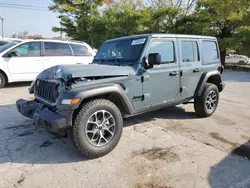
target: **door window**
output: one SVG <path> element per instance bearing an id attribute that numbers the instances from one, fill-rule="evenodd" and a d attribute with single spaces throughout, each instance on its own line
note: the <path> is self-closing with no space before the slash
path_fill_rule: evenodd
<path id="1" fill-rule="evenodd" d="M 68 44 L 64 43 L 48 42 L 44 42 L 45 52 L 45 56 L 71 56 L 72 54 L 71 50 Z"/>
<path id="2" fill-rule="evenodd" d="M 218 50 L 216 43 L 217 42 L 211 41 L 203 41 L 202 43 L 202 47 L 203 57 L 205 62 L 214 61 L 219 59 L 219 55 Z"/>
<path id="3" fill-rule="evenodd" d="M 149 49 L 148 54 L 153 53 L 159 53 L 161 56 L 161 60 L 162 60 L 161 64 L 174 63 L 175 61 L 174 43 L 173 41 L 158 41 L 156 40 L 151 42 Z"/>
<path id="4" fill-rule="evenodd" d="M 37 57 L 41 56 L 41 43 L 39 42 L 28 42 L 30 43 L 26 43 L 19 46 L 10 51 L 9 54 L 11 53 L 13 56 L 22 57 Z"/>
<path id="5" fill-rule="evenodd" d="M 83 45 L 74 44 L 70 44 L 71 47 L 73 51 L 75 56 L 92 56 L 92 54 L 89 50 L 88 48 Z"/>
<path id="6" fill-rule="evenodd" d="M 182 43 L 181 41 L 182 55 L 182 62 L 195 62 L 199 61 L 199 57 L 198 46 L 197 42 L 191 41 L 183 41 Z"/>

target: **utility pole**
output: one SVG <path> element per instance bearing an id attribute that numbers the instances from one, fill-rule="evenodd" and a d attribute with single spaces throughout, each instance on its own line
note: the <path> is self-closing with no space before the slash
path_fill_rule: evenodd
<path id="1" fill-rule="evenodd" d="M 61 39 L 62 41 L 62 36 L 63 38 L 62 33 L 62 24 L 60 23 L 61 30 L 60 31 Z"/>
<path id="2" fill-rule="evenodd" d="M 1 17 L 0 18 L 2 22 L 2 40 L 4 37 L 4 19 L 5 18 Z"/>
<path id="3" fill-rule="evenodd" d="M 62 22 L 60 20 L 60 29 L 61 41 L 63 36 L 62 27 Z M 61 17 L 60 19 L 62 19 L 62 14 L 61 14 L 60 18 Z"/>
<path id="4" fill-rule="evenodd" d="M 93 0 L 90 0 L 90 4 L 91 18 L 91 37 L 90 35 L 91 42 L 91 46 L 93 49 Z"/>

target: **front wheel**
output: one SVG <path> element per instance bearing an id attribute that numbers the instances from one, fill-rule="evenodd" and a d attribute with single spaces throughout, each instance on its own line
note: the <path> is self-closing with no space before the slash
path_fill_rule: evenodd
<path id="1" fill-rule="evenodd" d="M 219 99 L 219 94 L 218 87 L 215 85 L 211 83 L 206 83 L 206 84 L 203 90 L 202 95 L 196 98 L 195 97 L 194 106 L 195 112 L 201 117 L 208 117 L 212 115 L 216 110 L 218 105 Z"/>
<path id="2" fill-rule="evenodd" d="M 120 111 L 115 104 L 108 100 L 104 99 L 97 99 L 88 102 L 83 105 L 80 110 L 76 117 L 73 127 L 73 139 L 76 147 L 82 154 L 88 158 L 97 158 L 105 155 L 112 151 L 115 148 L 119 141 L 122 133 L 123 125 L 123 119 Z"/>
<path id="3" fill-rule="evenodd" d="M 0 89 L 4 87 L 5 86 L 7 81 L 6 80 L 5 76 L 1 73 L 0 74 Z"/>

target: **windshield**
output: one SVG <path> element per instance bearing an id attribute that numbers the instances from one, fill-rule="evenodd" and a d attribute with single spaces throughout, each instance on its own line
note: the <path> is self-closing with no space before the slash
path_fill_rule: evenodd
<path id="1" fill-rule="evenodd" d="M 11 42 L 6 44 L 2 46 L 0 46 L 0 53 L 8 49 L 9 48 L 10 48 L 17 44 L 21 42 L 22 41 L 13 41 Z"/>
<path id="2" fill-rule="evenodd" d="M 140 56 L 147 38 L 146 37 L 142 38 L 143 37 L 139 38 L 124 39 L 107 42 L 106 42 L 102 45 L 98 51 L 97 55 L 95 57 L 94 62 L 102 61 L 103 60 L 112 61 L 112 60 L 116 62 L 116 63 L 121 62 L 133 62 L 137 61 Z"/>

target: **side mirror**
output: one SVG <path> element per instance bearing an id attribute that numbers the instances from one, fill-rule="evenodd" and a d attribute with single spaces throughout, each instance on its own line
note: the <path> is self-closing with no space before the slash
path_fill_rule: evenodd
<path id="1" fill-rule="evenodd" d="M 6 55 L 9 57 L 16 57 L 17 55 L 18 54 L 14 51 L 11 52 Z"/>
<path id="2" fill-rule="evenodd" d="M 152 53 L 148 55 L 148 63 L 150 66 L 157 65 L 161 64 L 161 55 L 158 53 Z"/>

